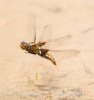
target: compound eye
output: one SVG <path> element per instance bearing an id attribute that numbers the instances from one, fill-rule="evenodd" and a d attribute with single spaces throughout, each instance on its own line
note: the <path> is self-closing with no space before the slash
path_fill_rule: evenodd
<path id="1" fill-rule="evenodd" d="M 21 49 L 25 50 L 27 47 L 27 43 L 25 42 L 21 42 L 20 46 L 21 48 Z"/>

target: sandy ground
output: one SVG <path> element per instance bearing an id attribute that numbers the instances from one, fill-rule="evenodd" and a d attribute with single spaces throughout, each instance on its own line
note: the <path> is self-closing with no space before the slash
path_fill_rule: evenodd
<path id="1" fill-rule="evenodd" d="M 94 0 L 39 0 L 0 0 L 0 100 L 94 100 L 94 61 L 93 63 L 94 55 L 94 33 L 93 35 L 94 29 Z M 28 54 L 24 52 L 24 51 L 20 49 L 20 45 L 21 41 L 28 41 L 26 40 L 32 41 L 32 36 L 30 30 L 32 31 L 29 27 L 30 22 L 29 19 L 32 13 L 35 17 L 36 15 L 37 31 L 37 37 L 39 37 L 43 27 L 44 26 L 48 24 L 52 26 L 52 37 L 50 38 L 56 38 L 68 35 L 72 35 L 72 39 L 67 42 L 66 40 L 64 44 L 60 44 L 61 48 L 66 49 L 75 49 L 80 51 L 80 53 L 76 56 L 70 57 L 65 59 L 61 58 L 58 63 L 60 63 L 59 66 L 55 66 L 49 61 L 36 55 Z M 56 56 L 54 57 L 58 59 L 60 55 Z"/>

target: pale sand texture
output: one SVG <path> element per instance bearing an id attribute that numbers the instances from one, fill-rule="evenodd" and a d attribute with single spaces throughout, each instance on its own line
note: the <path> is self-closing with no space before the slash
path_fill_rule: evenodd
<path id="1" fill-rule="evenodd" d="M 94 0 L 0 0 L 0 100 L 94 100 L 94 60 L 93 62 L 94 56 L 94 4 Z M 66 49 L 75 49 L 80 51 L 81 52 L 77 56 L 65 59 L 60 59 L 61 64 L 57 67 L 54 66 L 51 62 L 36 55 L 32 55 L 24 53 L 25 52 L 20 49 L 20 42 L 24 40 L 31 40 L 29 35 L 30 31 L 28 28 L 29 18 L 31 14 L 31 13 L 36 16 L 37 21 L 37 33 L 38 37 L 41 32 L 43 26 L 49 24 L 52 26 L 52 38 L 55 38 L 67 35 L 73 35 L 72 39 L 68 42 L 63 44 L 61 44 L 61 48 Z M 59 58 L 59 56 L 57 57 L 55 58 Z"/>

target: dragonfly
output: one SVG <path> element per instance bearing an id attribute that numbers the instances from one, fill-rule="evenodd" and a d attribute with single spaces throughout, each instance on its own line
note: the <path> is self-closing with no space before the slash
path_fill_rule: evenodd
<path id="1" fill-rule="evenodd" d="M 39 55 L 39 56 L 49 60 L 50 61 L 55 65 L 57 65 L 57 62 L 55 58 L 52 54 L 52 52 L 58 55 L 57 56 L 56 58 L 58 58 L 58 56 L 62 56 L 63 58 L 74 56 L 78 54 L 79 52 L 79 51 L 74 49 L 70 50 L 64 50 L 56 49 L 56 46 L 57 48 L 60 44 L 60 46 L 67 40 L 71 39 L 72 35 L 68 35 L 53 39 L 51 39 L 51 33 L 52 35 L 51 29 L 52 31 L 51 26 L 52 25 L 45 25 L 43 28 L 40 38 L 38 42 L 35 40 L 37 39 L 36 34 L 37 36 L 36 32 L 37 34 L 36 30 L 35 17 L 36 16 L 30 16 L 29 22 L 27 23 L 29 23 L 28 27 L 32 34 L 32 40 L 33 41 L 29 42 L 22 41 L 20 44 L 21 49 L 26 51 L 31 54 L 35 55 Z"/>

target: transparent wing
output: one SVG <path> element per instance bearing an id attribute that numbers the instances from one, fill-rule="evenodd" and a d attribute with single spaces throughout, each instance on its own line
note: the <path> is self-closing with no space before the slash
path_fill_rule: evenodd
<path id="1" fill-rule="evenodd" d="M 29 42 L 36 42 L 36 16 L 32 14 L 30 14 L 27 21 L 27 35 Z"/>
<path id="2" fill-rule="evenodd" d="M 63 60 L 68 58 L 77 56 L 80 52 L 79 50 L 72 49 L 70 50 L 50 50 L 52 55 L 53 55 L 55 60 L 56 60 L 57 63 L 61 63 Z"/>
<path id="3" fill-rule="evenodd" d="M 52 52 L 56 53 L 61 54 L 61 57 L 62 55 L 65 59 L 65 57 L 69 57 L 77 55 L 77 54 L 81 52 L 78 50 L 72 49 L 70 50 L 49 50 Z"/>
<path id="4" fill-rule="evenodd" d="M 69 41 L 72 37 L 72 35 L 65 35 L 67 36 L 59 37 L 59 38 L 46 41 L 46 43 L 43 47 L 43 48 L 47 47 L 46 45 L 48 45 L 48 46 L 47 50 L 48 49 L 52 49 L 52 50 L 57 48 L 62 45 L 63 45 Z"/>
<path id="5" fill-rule="evenodd" d="M 68 43 L 66 42 L 72 38 L 72 35 L 68 35 L 54 39 L 51 38 L 52 34 L 52 29 L 51 25 L 47 25 L 43 27 L 43 30 L 40 38 L 39 41 L 39 42 L 43 43 L 41 42 L 45 42 L 45 45 L 42 46 L 42 48 L 49 49 L 57 49 L 55 48 L 61 46 L 62 43 L 62 45 L 66 43 Z"/>
<path id="6" fill-rule="evenodd" d="M 45 42 L 51 39 L 52 30 L 51 25 L 45 25 L 43 28 L 39 41 L 40 42 Z"/>
<path id="7" fill-rule="evenodd" d="M 51 25 L 47 25 L 45 26 L 44 26 L 40 37 L 39 42 L 45 42 L 49 40 L 51 40 L 52 29 Z M 47 44 L 43 46 L 46 48 L 48 48 L 49 47 L 49 43 L 47 46 Z"/>

